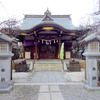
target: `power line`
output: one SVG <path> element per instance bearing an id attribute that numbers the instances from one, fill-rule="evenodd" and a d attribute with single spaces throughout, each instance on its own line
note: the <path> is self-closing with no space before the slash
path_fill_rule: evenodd
<path id="1" fill-rule="evenodd" d="M 8 14 L 8 13 L 2 2 L 0 0 L 0 3 L 5 12 Z"/>

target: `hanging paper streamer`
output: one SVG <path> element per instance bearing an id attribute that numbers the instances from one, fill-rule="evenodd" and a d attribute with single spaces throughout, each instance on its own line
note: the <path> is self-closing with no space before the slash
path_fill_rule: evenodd
<path id="1" fill-rule="evenodd" d="M 58 42 L 58 40 L 55 41 Z"/>
<path id="2" fill-rule="evenodd" d="M 51 45 L 51 41 L 49 41 L 50 43 Z"/>
<path id="3" fill-rule="evenodd" d="M 49 44 L 47 42 L 46 40 L 46 44 Z"/>
<path id="4" fill-rule="evenodd" d="M 43 44 L 43 39 L 42 42 Z"/>
<path id="5" fill-rule="evenodd" d="M 55 44 L 55 39 L 54 42 Z"/>
<path id="6" fill-rule="evenodd" d="M 62 43 L 60 51 L 60 59 L 64 59 L 64 43 Z"/>

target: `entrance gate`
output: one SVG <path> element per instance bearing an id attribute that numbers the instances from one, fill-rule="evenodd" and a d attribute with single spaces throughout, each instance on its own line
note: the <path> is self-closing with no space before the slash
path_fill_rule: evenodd
<path id="1" fill-rule="evenodd" d="M 45 59 L 56 59 L 57 52 L 56 51 L 56 46 L 48 45 L 42 45 L 41 47 L 40 45 L 39 54 L 39 58 L 42 59 L 40 58 Z"/>

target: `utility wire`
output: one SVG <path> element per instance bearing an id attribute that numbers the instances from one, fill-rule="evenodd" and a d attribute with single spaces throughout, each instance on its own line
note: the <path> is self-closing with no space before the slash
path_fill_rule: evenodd
<path id="1" fill-rule="evenodd" d="M 2 2 L 0 0 L 0 3 L 5 12 L 8 14 L 8 13 Z"/>

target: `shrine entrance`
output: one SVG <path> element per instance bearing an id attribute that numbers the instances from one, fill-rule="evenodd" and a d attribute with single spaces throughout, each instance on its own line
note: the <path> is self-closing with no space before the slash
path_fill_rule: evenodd
<path id="1" fill-rule="evenodd" d="M 30 23 L 24 26 L 28 27 L 26 29 L 24 28 L 19 35 L 18 38 L 23 44 L 24 51 L 24 55 L 23 55 L 25 59 L 32 59 L 36 60 L 41 59 L 60 59 L 60 54 L 61 52 L 63 55 L 63 59 L 66 58 L 71 58 L 72 52 L 72 45 L 73 41 L 74 41 L 78 38 L 79 34 L 73 25 L 71 21 L 71 19 L 70 15 L 51 15 L 51 12 L 47 10 L 41 17 L 41 15 L 29 16 L 31 15 L 25 16 L 25 22 L 27 18 L 27 20 L 30 20 L 25 23 Z M 62 48 L 62 44 L 64 44 L 64 47 Z M 62 53 L 61 50 L 62 50 L 64 52 Z M 30 22 L 31 20 L 31 24 Z"/>
<path id="2" fill-rule="evenodd" d="M 40 45 L 39 48 L 39 53 L 38 53 L 39 55 L 39 59 L 57 59 L 58 55 L 58 49 L 57 51 L 58 47 L 57 44 L 53 45 L 54 44 L 50 45 L 49 44 L 47 45 Z"/>

